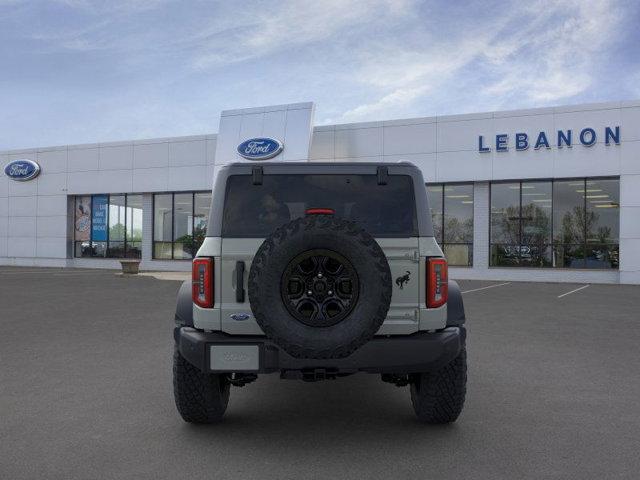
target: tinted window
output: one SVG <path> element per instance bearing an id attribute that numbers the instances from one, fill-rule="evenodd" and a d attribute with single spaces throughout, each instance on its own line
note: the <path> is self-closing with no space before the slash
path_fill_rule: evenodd
<path id="1" fill-rule="evenodd" d="M 253 185 L 251 175 L 233 175 L 228 178 L 223 223 L 223 235 L 230 237 L 264 237 L 280 226 L 296 218 L 304 216 L 307 208 L 332 208 L 337 216 L 356 221 L 371 234 L 378 236 L 396 237 L 417 236 L 417 225 L 412 180 L 410 176 L 390 175 L 386 185 L 378 185 L 376 175 L 265 175 L 261 185 Z"/>

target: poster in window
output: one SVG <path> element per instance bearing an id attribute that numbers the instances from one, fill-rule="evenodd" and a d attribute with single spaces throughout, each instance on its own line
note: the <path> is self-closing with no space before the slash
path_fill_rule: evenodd
<path id="1" fill-rule="evenodd" d="M 76 197 L 75 220 L 75 230 L 74 237 L 76 241 L 90 241 L 91 219 L 90 215 L 91 209 L 91 196 L 82 196 L 80 197 Z"/>
<path id="2" fill-rule="evenodd" d="M 92 240 L 95 242 L 100 242 L 107 241 L 107 219 L 108 197 L 107 195 L 93 195 L 92 210 Z"/>

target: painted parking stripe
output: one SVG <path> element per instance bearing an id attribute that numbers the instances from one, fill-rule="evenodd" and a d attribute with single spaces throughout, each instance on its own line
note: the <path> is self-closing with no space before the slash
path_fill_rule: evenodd
<path id="1" fill-rule="evenodd" d="M 467 293 L 479 291 L 502 286 L 510 284 L 512 282 L 503 282 L 505 283 L 495 284 L 491 285 L 474 289 L 463 291 L 460 293 Z"/>
<path id="2" fill-rule="evenodd" d="M 558 296 L 557 298 L 561 298 L 584 289 L 590 286 L 589 284 L 583 286 L 565 293 Z"/>

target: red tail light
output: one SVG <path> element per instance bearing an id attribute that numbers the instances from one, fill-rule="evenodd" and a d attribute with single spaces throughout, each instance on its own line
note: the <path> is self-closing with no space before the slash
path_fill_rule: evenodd
<path id="1" fill-rule="evenodd" d="M 447 261 L 442 258 L 429 258 L 427 261 L 427 281 L 426 302 L 428 308 L 436 308 L 446 304 L 448 297 L 448 270 Z"/>
<path id="2" fill-rule="evenodd" d="M 335 214 L 335 210 L 330 208 L 309 208 L 305 211 L 306 215 L 333 215 Z"/>
<path id="3" fill-rule="evenodd" d="M 213 269 L 214 263 L 212 258 L 194 258 L 192 266 L 192 299 L 195 304 L 203 308 L 212 308 L 214 305 L 214 283 L 213 279 L 214 274 Z"/>

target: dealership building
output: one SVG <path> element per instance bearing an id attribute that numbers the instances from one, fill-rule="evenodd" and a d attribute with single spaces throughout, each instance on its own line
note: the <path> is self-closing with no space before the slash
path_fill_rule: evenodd
<path id="1" fill-rule="evenodd" d="M 108 268 L 119 268 L 119 258 L 140 258 L 145 270 L 190 270 L 190 260 L 205 235 L 210 207 L 212 184 L 219 168 L 232 162 L 259 162 L 244 157 L 242 150 L 255 139 L 258 150 L 265 140 L 279 146 L 270 162 L 412 162 L 423 171 L 435 233 L 447 257 L 453 278 L 640 284 L 640 100 L 609 103 L 315 126 L 313 102 L 222 111 L 217 134 L 0 151 L 0 265 Z"/>

